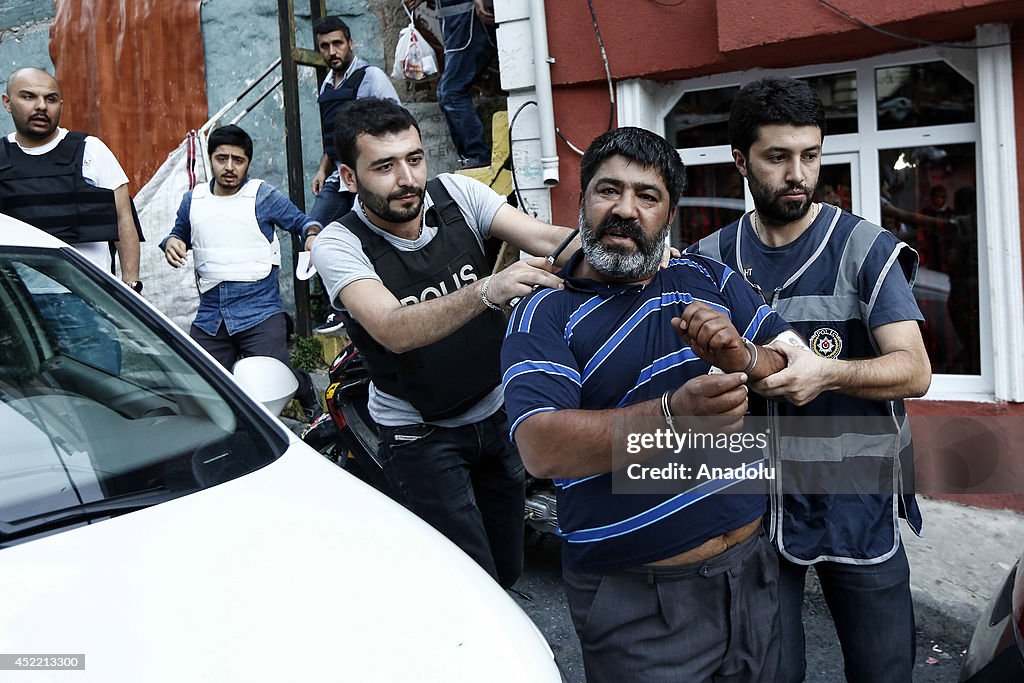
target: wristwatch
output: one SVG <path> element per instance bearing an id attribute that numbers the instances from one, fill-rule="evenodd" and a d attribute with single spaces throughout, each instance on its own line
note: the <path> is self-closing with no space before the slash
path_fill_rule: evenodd
<path id="1" fill-rule="evenodd" d="M 137 280 L 135 281 L 125 281 L 125 284 L 137 293 L 141 294 L 143 290 L 143 282 Z"/>

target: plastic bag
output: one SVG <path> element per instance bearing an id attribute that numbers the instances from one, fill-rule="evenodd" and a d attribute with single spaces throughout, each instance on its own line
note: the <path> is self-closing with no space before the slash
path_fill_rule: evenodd
<path id="1" fill-rule="evenodd" d="M 398 79 L 402 78 L 413 81 L 420 81 L 437 74 L 438 70 L 436 56 L 433 49 L 415 27 L 413 15 L 406 10 L 410 19 L 410 25 L 401 30 L 396 50 L 394 65 L 392 71 L 392 78 Z"/>

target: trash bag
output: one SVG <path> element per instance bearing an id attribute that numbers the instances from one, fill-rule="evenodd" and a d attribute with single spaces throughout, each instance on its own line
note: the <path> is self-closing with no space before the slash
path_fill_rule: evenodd
<path id="1" fill-rule="evenodd" d="M 176 269 L 169 267 L 159 245 L 173 227 L 183 194 L 197 185 L 209 181 L 209 174 L 205 132 L 191 131 L 138 193 L 135 199 L 145 239 L 140 246 L 140 277 L 146 283 L 145 298 L 185 331 L 189 329 L 198 309 L 199 295 L 191 252 L 187 258 L 186 265 Z"/>
<path id="2" fill-rule="evenodd" d="M 413 15 L 406 9 L 410 22 L 408 26 L 401 30 L 396 50 L 394 65 L 392 71 L 392 78 L 419 81 L 426 79 L 438 73 L 437 59 L 433 49 L 415 27 Z"/>

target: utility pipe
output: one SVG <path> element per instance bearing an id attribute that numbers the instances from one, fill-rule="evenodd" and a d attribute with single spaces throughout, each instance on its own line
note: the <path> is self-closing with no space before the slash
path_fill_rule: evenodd
<path id="1" fill-rule="evenodd" d="M 273 71 L 281 64 L 281 59 L 277 58 L 273 63 L 268 66 L 265 70 L 234 98 L 226 104 L 207 121 L 199 130 L 201 133 L 212 127 L 216 122 L 238 103 L 240 99 L 254 89 Z"/>
<path id="2" fill-rule="evenodd" d="M 270 86 L 261 95 L 239 114 L 233 118 L 230 122 L 233 126 L 241 120 L 283 83 L 283 79 L 279 78 Z"/>
<path id="3" fill-rule="evenodd" d="M 558 156 L 557 154 L 550 67 L 554 60 L 548 55 L 548 43 L 544 0 L 529 0 L 534 64 L 534 84 L 538 109 L 541 150 L 542 178 L 545 186 L 554 187 L 559 183 Z"/>

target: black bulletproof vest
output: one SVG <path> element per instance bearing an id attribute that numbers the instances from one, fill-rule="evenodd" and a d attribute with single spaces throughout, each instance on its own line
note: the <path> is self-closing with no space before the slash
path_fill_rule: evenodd
<path id="1" fill-rule="evenodd" d="M 0 211 L 45 231 L 69 243 L 104 241 L 116 241 L 118 237 L 117 214 L 113 190 L 92 186 L 83 178 L 82 171 L 86 132 L 69 132 L 53 150 L 43 155 L 30 155 L 4 137 L 0 149 Z"/>
<path id="2" fill-rule="evenodd" d="M 349 336 L 365 356 L 372 380 L 379 389 L 410 402 L 427 421 L 456 417 L 469 409 L 500 383 L 500 348 L 504 337 L 506 322 L 501 312 L 488 309 L 446 338 L 430 345 L 399 354 L 390 352 L 380 344 L 346 312 L 342 313 Z M 411 305 L 452 292 L 489 274 L 490 265 L 458 206 L 437 178 L 426 185 L 440 221 L 437 234 L 424 248 L 410 252 L 399 251 L 365 225 L 353 210 L 339 221 L 358 237 L 366 254 L 385 285 L 403 305 Z"/>
<path id="3" fill-rule="evenodd" d="M 324 151 L 333 162 L 337 162 L 338 158 L 334 143 L 334 134 L 338 113 L 344 106 L 348 102 L 356 99 L 358 90 L 364 78 L 368 65 L 356 70 L 348 76 L 342 84 L 336 88 L 328 86 L 319 94 L 318 101 L 320 110 Z"/>

